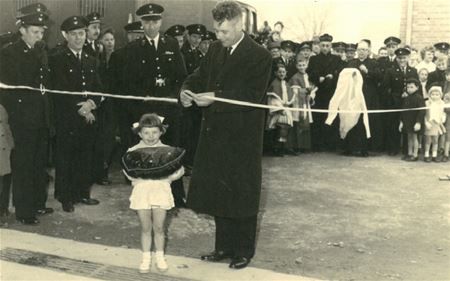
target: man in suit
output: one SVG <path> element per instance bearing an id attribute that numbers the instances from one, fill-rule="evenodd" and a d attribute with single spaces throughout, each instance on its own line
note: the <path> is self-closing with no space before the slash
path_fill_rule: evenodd
<path id="1" fill-rule="evenodd" d="M 65 212 L 74 212 L 74 204 L 81 202 L 87 205 L 98 205 L 99 201 L 90 197 L 90 191 L 93 180 L 93 151 L 95 142 L 96 122 L 96 109 L 100 102 L 100 97 L 85 95 L 53 95 L 52 99 L 55 113 L 56 136 L 55 189 L 55 198 L 60 201 Z M 83 48 L 86 35 L 87 20 L 81 16 L 75 16 L 65 19 L 61 25 L 61 31 L 67 43 L 61 50 L 48 58 L 51 70 L 51 79 L 52 89 L 81 92 L 87 91 L 101 92 L 102 88 L 98 72 L 96 59 L 87 54 Z"/>
<path id="2" fill-rule="evenodd" d="M 100 54 L 103 50 L 103 46 L 97 41 L 100 35 L 101 29 L 100 31 L 101 18 L 100 14 L 96 12 L 92 12 L 86 16 L 87 22 L 88 20 L 88 25 L 86 31 L 86 38 L 83 49 L 84 52 L 98 60 L 100 59 Z"/>
<path id="3" fill-rule="evenodd" d="M 12 155 L 13 200 L 16 213 L 16 219 L 24 224 L 39 224 L 36 215 L 52 213 L 53 209 L 45 207 L 47 196 L 46 168 L 47 160 L 47 149 L 50 123 L 48 95 L 33 91 L 25 90 L 6 90 L 2 101 L 8 113 L 10 126 L 15 142 L 15 148 Z M 28 86 L 37 88 L 48 87 L 48 65 L 47 54 L 41 41 L 45 31 L 48 20 L 47 13 L 33 13 L 19 18 L 19 25 L 20 39 L 2 49 L 0 53 L 0 81 L 10 85 Z"/>
<path id="4" fill-rule="evenodd" d="M 257 219 L 261 189 L 261 165 L 265 110 L 218 102 L 213 102 L 200 93 L 208 92 L 210 96 L 263 104 L 265 99 L 265 92 L 270 76 L 272 59 L 270 53 L 242 31 L 242 15 L 240 5 L 234 1 L 224 1 L 218 3 L 213 10 L 213 24 L 218 40 L 212 43 L 206 56 L 197 70 L 187 78 L 183 85 L 180 97 L 182 105 L 188 109 L 194 103 L 203 109 L 202 123 L 198 148 L 196 153 L 187 204 L 195 211 L 214 216 L 216 225 L 215 251 L 200 258 L 206 261 L 220 261 L 231 257 L 230 268 L 237 269 L 246 267 L 254 255 Z"/>
<path id="5" fill-rule="evenodd" d="M 414 78 L 418 80 L 417 70 L 409 66 L 408 63 L 410 52 L 407 48 L 399 48 L 395 51 L 396 61 L 393 67 L 387 69 L 384 76 L 383 85 L 384 89 L 383 93 L 387 109 L 401 109 L 402 99 L 406 97 L 406 81 L 411 78 Z M 384 124 L 384 128 L 386 139 L 387 148 L 389 155 L 395 155 L 399 153 L 401 135 L 398 129 L 400 121 L 400 113 L 395 112 L 385 114 L 387 122 Z"/>
<path id="6" fill-rule="evenodd" d="M 341 58 L 338 56 L 331 54 L 331 46 L 333 38 L 330 34 L 324 34 L 319 37 L 320 43 L 320 53 L 310 58 L 307 70 L 310 79 L 318 88 L 315 100 L 315 104 L 313 108 L 322 109 L 328 109 L 329 103 L 335 91 L 339 74 L 342 69 L 343 65 Z M 326 126 L 325 123 L 326 113 L 313 113 L 313 118 L 314 122 L 311 125 L 311 131 L 312 149 L 315 151 L 320 151 L 327 149 L 332 151 L 336 149 L 339 136 L 338 132 L 339 128 L 338 122 L 336 120 L 331 127 Z"/>
<path id="7" fill-rule="evenodd" d="M 135 13 L 140 17 L 144 32 L 144 37 L 127 45 L 124 50 L 125 61 L 123 72 L 124 92 L 140 96 L 146 96 L 170 98 L 177 98 L 181 85 L 186 75 L 186 71 L 182 56 L 179 49 L 178 43 L 174 38 L 162 36 L 160 32 L 162 21 L 162 14 L 165 8 L 156 4 L 151 3 L 141 6 Z M 181 119 L 180 121 L 181 110 L 178 105 L 161 102 L 127 101 L 127 111 L 132 117 L 133 122 L 137 122 L 144 113 L 155 113 L 165 118 L 165 123 L 169 124 L 169 128 L 162 138 L 163 143 L 173 146 L 180 146 Z M 184 200 L 185 196 L 182 181 L 179 180 L 172 183 L 172 192 L 174 196 L 176 206 L 182 207 L 185 205 Z M 132 123 L 128 125 L 131 129 Z"/>

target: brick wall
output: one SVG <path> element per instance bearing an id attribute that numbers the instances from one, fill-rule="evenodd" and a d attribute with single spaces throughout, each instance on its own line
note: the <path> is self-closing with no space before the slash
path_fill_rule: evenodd
<path id="1" fill-rule="evenodd" d="M 444 41 L 446 42 L 450 42 L 450 0 L 412 0 L 412 14 L 411 37 L 411 41 L 406 43 L 407 25 L 407 6 L 408 0 L 402 0 L 402 9 L 400 28 L 400 37 L 404 43 L 409 44 L 414 47 L 420 49 L 425 46 Z"/>

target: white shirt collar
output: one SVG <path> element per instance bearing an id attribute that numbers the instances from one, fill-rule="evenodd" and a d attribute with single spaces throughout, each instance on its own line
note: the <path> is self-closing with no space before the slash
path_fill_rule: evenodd
<path id="1" fill-rule="evenodd" d="M 155 44 L 155 48 L 157 51 L 158 47 L 160 34 L 159 33 L 153 38 L 148 37 L 150 36 L 145 35 L 145 36 L 150 44 L 151 44 L 151 40 L 154 40 Z"/>
<path id="2" fill-rule="evenodd" d="M 74 51 L 73 49 L 69 48 L 71 51 L 75 56 L 76 58 L 78 53 L 80 54 L 80 59 L 82 56 L 82 50 L 81 50 L 78 52 Z"/>
<path id="3" fill-rule="evenodd" d="M 244 34 L 242 31 L 242 35 L 241 38 L 237 41 L 239 42 L 237 42 L 231 46 L 231 48 L 230 55 L 234 53 L 232 52 L 234 52 L 236 48 L 239 44 L 244 38 Z"/>

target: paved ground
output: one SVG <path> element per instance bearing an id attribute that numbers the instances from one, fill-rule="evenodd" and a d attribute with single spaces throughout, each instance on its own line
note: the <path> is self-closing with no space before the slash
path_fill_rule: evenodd
<path id="1" fill-rule="evenodd" d="M 302 155 L 298 157 L 265 158 L 263 162 L 264 169 L 263 190 L 258 238 L 257 254 L 251 266 L 273 271 L 322 279 L 345 280 L 450 280 L 450 182 L 438 181 L 438 177 L 450 173 L 450 165 L 419 162 L 410 163 L 386 156 L 376 156 L 368 158 L 351 158 L 325 153 Z M 56 213 L 42 218 L 40 227 L 27 227 L 15 224 L 11 221 L 10 228 L 22 231 L 129 249 L 139 249 L 139 226 L 134 213 L 128 209 L 128 197 L 131 191 L 130 187 L 124 184 L 121 174 L 117 170 L 113 176 L 115 184 L 109 187 L 94 186 L 93 195 L 101 200 L 100 206 L 76 206 L 75 214 L 62 213 L 60 205 L 51 198 L 49 205 L 55 207 Z M 213 247 L 214 222 L 209 217 L 196 214 L 188 210 L 181 210 L 177 214 L 172 212 L 169 219 L 167 252 L 172 255 L 196 258 Z M 130 261 L 134 267 L 139 260 Z"/>

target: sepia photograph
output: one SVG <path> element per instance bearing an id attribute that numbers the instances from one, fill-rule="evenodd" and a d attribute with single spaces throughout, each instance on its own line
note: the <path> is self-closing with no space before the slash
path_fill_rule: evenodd
<path id="1" fill-rule="evenodd" d="M 139 280 L 172 281 L 360 281 L 450 281 L 450 0 L 0 0 L 0 280 L 49 281 L 135 281 Z"/>

